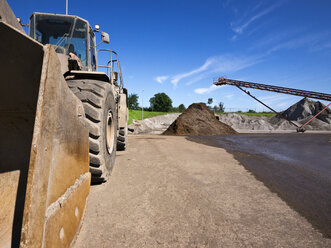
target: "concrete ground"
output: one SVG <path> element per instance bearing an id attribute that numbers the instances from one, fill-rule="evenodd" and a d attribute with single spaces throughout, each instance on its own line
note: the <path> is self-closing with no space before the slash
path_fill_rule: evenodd
<path id="1" fill-rule="evenodd" d="M 260 181 L 264 183 L 271 191 L 277 193 L 286 203 L 303 216 L 326 237 L 331 238 L 331 152 L 331 132 L 307 132 L 303 134 L 294 132 L 290 133 L 267 133 L 269 134 L 257 133 L 241 134 L 228 136 L 188 137 L 189 140 L 197 141 L 197 142 L 224 148 L 229 152 L 250 172 Z"/>
<path id="2" fill-rule="evenodd" d="M 109 182 L 91 188 L 85 222 L 76 243 L 76 247 L 331 247 L 331 240 L 323 237 L 307 220 L 289 207 L 276 193 L 272 193 L 263 183 L 259 181 L 238 162 L 232 155 L 221 148 L 209 146 L 189 141 L 184 137 L 147 135 L 143 136 L 130 136 L 128 150 L 118 154 L 113 172 Z"/>

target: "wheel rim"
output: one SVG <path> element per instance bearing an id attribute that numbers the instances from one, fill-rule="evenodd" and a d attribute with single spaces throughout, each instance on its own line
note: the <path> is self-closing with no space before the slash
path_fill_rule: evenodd
<path id="1" fill-rule="evenodd" d="M 107 119 L 106 136 L 106 144 L 108 153 L 111 154 L 114 146 L 114 131 L 113 116 L 110 110 L 109 110 L 107 115 Z"/>

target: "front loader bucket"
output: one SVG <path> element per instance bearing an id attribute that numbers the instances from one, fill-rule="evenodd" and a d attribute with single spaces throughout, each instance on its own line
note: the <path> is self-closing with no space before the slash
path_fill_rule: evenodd
<path id="1" fill-rule="evenodd" d="M 0 21 L 0 35 L 1 39 L 0 52 L 0 168 L 0 248 L 7 247 L 68 247 L 73 244 L 83 218 L 90 184 L 88 130 L 84 123 L 84 111 L 81 103 L 68 88 L 61 72 L 61 67 L 57 55 L 51 46 L 43 46 L 9 25 Z"/>

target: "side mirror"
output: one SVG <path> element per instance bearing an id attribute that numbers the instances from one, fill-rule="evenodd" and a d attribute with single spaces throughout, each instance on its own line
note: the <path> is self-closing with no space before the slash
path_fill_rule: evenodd
<path id="1" fill-rule="evenodd" d="M 22 22 L 21 18 L 17 17 L 19 18 L 16 18 L 17 22 L 23 27 L 29 27 L 29 24 L 22 24 Z"/>
<path id="2" fill-rule="evenodd" d="M 102 42 L 106 43 L 107 44 L 111 43 L 110 42 L 109 34 L 105 32 L 101 32 L 101 36 Z"/>

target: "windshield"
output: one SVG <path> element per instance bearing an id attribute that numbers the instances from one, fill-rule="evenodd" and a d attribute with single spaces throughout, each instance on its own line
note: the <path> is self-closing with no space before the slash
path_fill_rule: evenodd
<path id="1" fill-rule="evenodd" d="M 79 57 L 83 65 L 87 66 L 87 23 L 75 17 L 69 16 L 43 15 L 37 14 L 32 17 L 31 23 L 35 24 L 31 28 L 30 24 L 30 36 L 38 41 L 43 44 L 50 44 L 55 45 L 56 52 L 66 54 L 72 53 Z"/>

